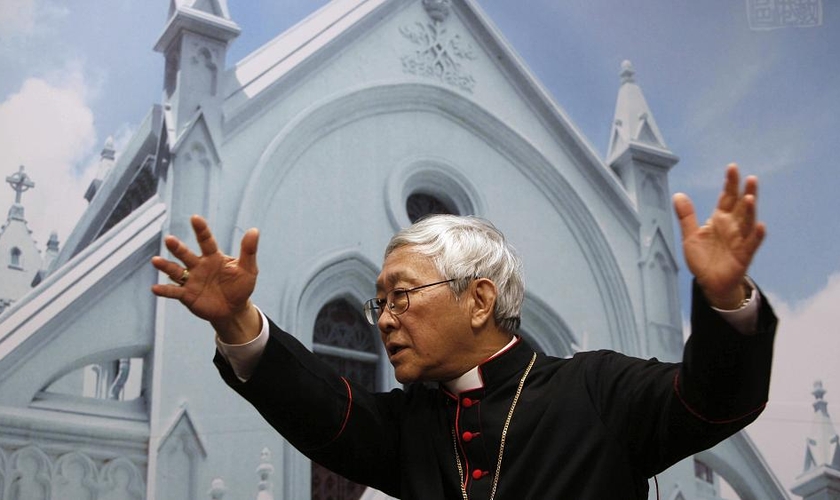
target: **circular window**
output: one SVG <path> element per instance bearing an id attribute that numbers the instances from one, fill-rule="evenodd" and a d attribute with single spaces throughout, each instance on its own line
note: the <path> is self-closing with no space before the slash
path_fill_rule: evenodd
<path id="1" fill-rule="evenodd" d="M 448 214 L 459 215 L 458 210 L 453 208 L 451 203 L 448 203 L 442 199 L 433 195 L 426 193 L 413 193 L 406 199 L 406 209 L 409 220 L 413 223 L 428 215 L 437 214 Z"/>
<path id="2" fill-rule="evenodd" d="M 438 158 L 410 158 L 392 171 L 386 184 L 385 202 L 388 216 L 395 230 L 409 226 L 425 216 L 435 214 L 465 215 L 469 214 L 482 215 L 484 211 L 484 203 L 476 188 L 460 169 Z"/>

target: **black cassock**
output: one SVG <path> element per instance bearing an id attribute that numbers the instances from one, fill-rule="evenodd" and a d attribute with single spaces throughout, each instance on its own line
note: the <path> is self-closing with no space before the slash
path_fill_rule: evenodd
<path id="1" fill-rule="evenodd" d="M 756 335 L 741 335 L 707 305 L 695 286 L 692 313 L 692 335 L 686 345 L 682 364 L 634 358 L 610 351 L 582 352 L 567 360 L 537 354 L 509 424 L 495 498 L 501 500 L 542 499 L 602 500 L 647 499 L 648 478 L 691 454 L 710 447 L 746 426 L 758 416 L 767 400 L 776 317 L 762 295 Z M 371 393 L 340 376 L 272 322 L 267 347 L 251 378 L 242 384 L 219 353 L 215 361 L 225 381 L 252 404 L 291 444 L 315 461 L 356 482 L 374 487 L 397 498 L 417 500 L 462 499 L 458 461 L 470 500 L 488 500 L 494 481 L 502 430 L 519 382 L 535 351 L 524 340 L 479 367 L 484 387 L 456 395 L 422 383 L 387 393 Z"/>

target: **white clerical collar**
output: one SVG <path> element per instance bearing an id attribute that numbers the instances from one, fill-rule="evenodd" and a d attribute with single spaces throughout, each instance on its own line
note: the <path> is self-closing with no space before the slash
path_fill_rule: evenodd
<path id="1" fill-rule="evenodd" d="M 480 374 L 479 365 L 471 369 L 459 377 L 455 379 L 443 383 L 444 387 L 452 394 L 459 394 L 468 391 L 482 388 L 484 384 Z M 483 364 L 499 356 L 511 348 L 520 338 L 514 335 L 511 341 L 501 349 L 480 364 Z"/>

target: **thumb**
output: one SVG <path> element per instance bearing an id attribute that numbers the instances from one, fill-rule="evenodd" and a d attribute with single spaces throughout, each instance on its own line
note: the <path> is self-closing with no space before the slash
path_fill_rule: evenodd
<path id="1" fill-rule="evenodd" d="M 673 202 L 674 210 L 680 226 L 683 240 L 698 230 L 698 226 L 696 214 L 694 206 L 690 198 L 685 193 L 676 193 L 673 197 Z"/>
<path id="2" fill-rule="evenodd" d="M 243 236 L 240 247 L 239 266 L 245 270 L 253 274 L 257 274 L 257 258 L 256 260 L 259 237 L 259 230 L 255 228 L 250 228 Z"/>

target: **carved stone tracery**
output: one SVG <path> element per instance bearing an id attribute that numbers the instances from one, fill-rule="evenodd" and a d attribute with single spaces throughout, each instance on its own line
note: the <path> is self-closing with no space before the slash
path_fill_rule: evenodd
<path id="1" fill-rule="evenodd" d="M 450 13 L 449 0 L 424 0 L 423 5 L 432 22 L 418 22 L 400 28 L 400 33 L 406 38 L 419 47 L 413 54 L 404 55 L 401 59 L 404 72 L 421 76 L 434 78 L 471 93 L 476 84 L 474 77 L 466 71 L 462 65 L 463 61 L 475 60 L 477 56 L 473 46 L 462 38 L 460 34 L 450 34 L 444 24 Z"/>
<path id="2" fill-rule="evenodd" d="M 95 463 L 87 456 L 75 450 L 62 456 L 57 461 L 54 476 L 55 494 L 56 498 L 64 498 L 76 500 L 93 500 L 97 498 L 97 472 Z"/>
<path id="3" fill-rule="evenodd" d="M 191 62 L 194 66 L 198 66 L 201 70 L 198 74 L 195 84 L 202 88 L 197 91 L 207 93 L 214 97 L 217 91 L 218 69 L 218 65 L 216 62 L 219 58 L 219 50 L 197 43 L 193 43 L 193 53 L 191 57 Z"/>
<path id="4" fill-rule="evenodd" d="M 4 492 L 9 495 L 9 500 L 35 500 L 56 498 L 78 500 L 142 500 L 145 496 L 144 473 L 131 461 L 124 457 L 105 459 L 101 457 L 95 459 L 89 454 L 76 450 L 63 453 L 37 446 L 28 446 L 14 450 L 6 445 L 0 446 L 0 497 L 5 499 Z"/>

